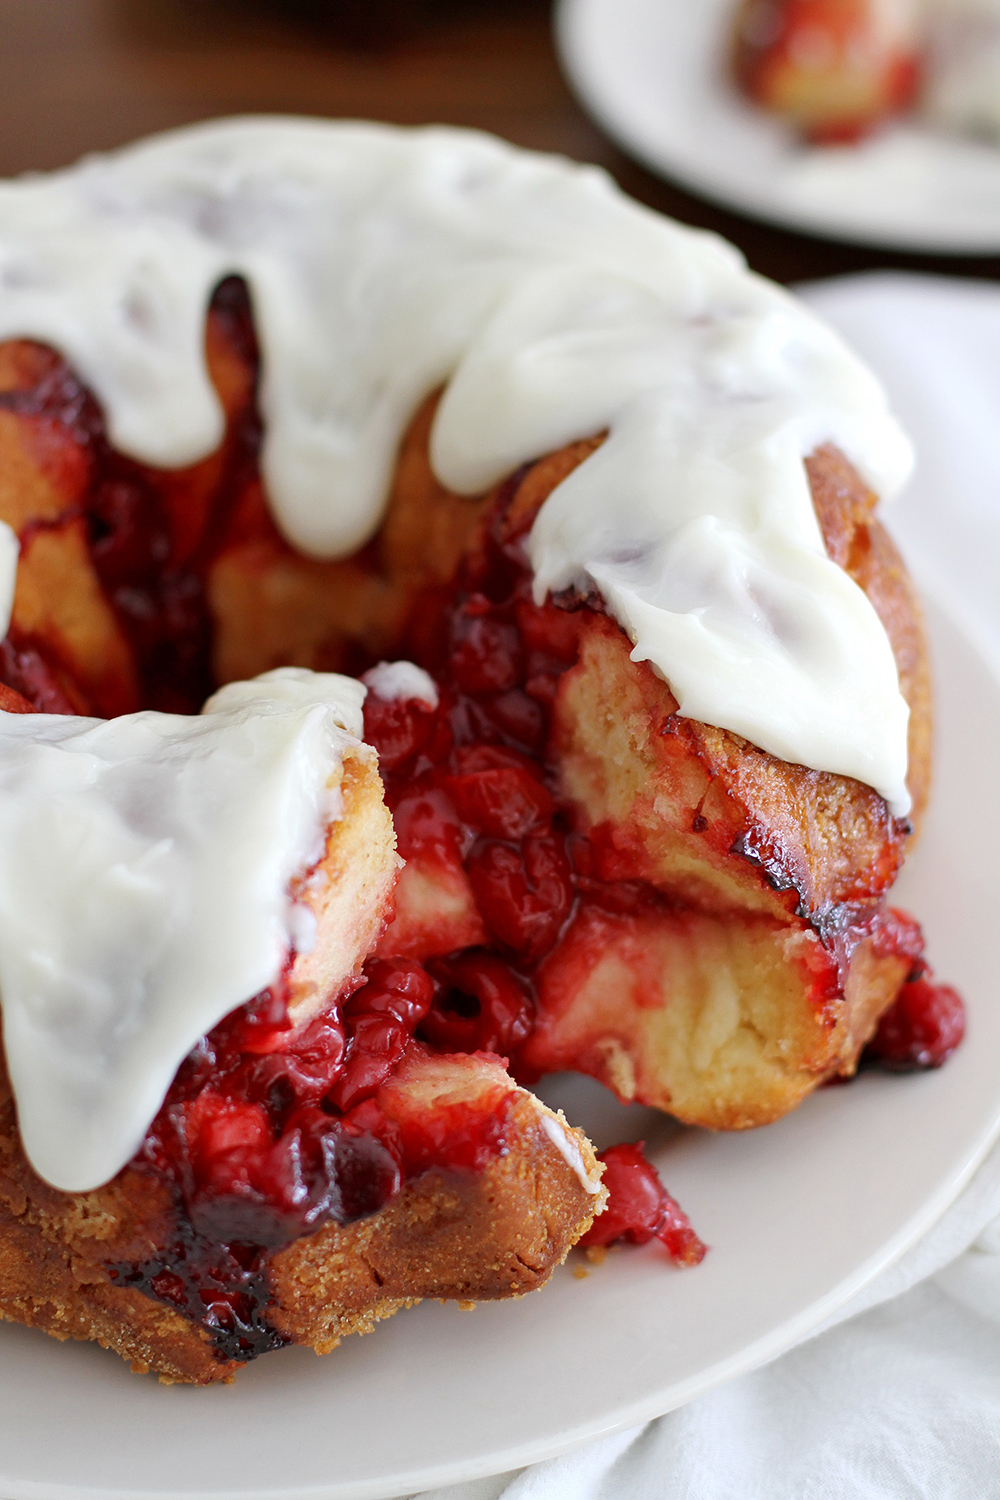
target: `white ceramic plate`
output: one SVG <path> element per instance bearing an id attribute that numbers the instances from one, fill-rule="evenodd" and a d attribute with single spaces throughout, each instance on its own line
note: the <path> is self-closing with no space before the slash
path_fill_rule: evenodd
<path id="1" fill-rule="evenodd" d="M 937 794 L 921 849 L 901 882 L 900 899 L 922 916 L 938 972 L 961 985 L 969 1006 L 969 1040 L 941 1072 L 900 1078 L 868 1073 L 849 1087 L 824 1090 L 775 1127 L 735 1137 L 678 1131 L 650 1110 L 623 1109 L 586 1080 L 554 1080 L 555 1092 L 600 1144 L 644 1135 L 665 1178 L 713 1249 L 700 1269 L 676 1272 L 656 1247 L 613 1253 L 583 1280 L 564 1267 L 546 1290 L 518 1302 L 462 1313 L 455 1306 L 423 1305 L 321 1360 L 301 1349 L 272 1354 L 247 1369 L 233 1387 L 195 1390 L 131 1376 L 123 1362 L 91 1345 L 63 1345 L 17 1325 L 0 1327 L 0 1494 L 9 1500 L 340 1500 L 394 1496 L 522 1465 L 668 1410 L 783 1351 L 816 1325 L 924 1232 L 959 1191 L 1000 1129 L 1000 1016 L 994 950 L 1000 818 L 994 747 L 1000 742 L 1000 687 L 955 627 L 933 612 L 941 730 Z"/>
<path id="2" fill-rule="evenodd" d="M 727 35 L 737 0 L 560 0 L 556 16 L 557 40 L 568 76 L 587 107 L 621 144 L 655 170 L 712 199 L 757 218 L 831 238 L 922 252 L 989 255 L 1000 253 L 1000 147 L 935 132 L 912 123 L 896 124 L 860 147 L 813 148 L 802 145 L 789 129 L 743 101 L 728 84 L 725 68 Z"/>

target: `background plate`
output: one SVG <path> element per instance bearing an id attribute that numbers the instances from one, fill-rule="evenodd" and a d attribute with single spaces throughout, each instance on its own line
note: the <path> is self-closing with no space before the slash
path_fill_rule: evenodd
<path id="1" fill-rule="evenodd" d="M 586 1080 L 550 1080 L 550 1089 L 601 1144 L 644 1135 L 667 1182 L 713 1250 L 697 1271 L 675 1271 L 656 1247 L 614 1252 L 583 1280 L 564 1267 L 546 1290 L 517 1302 L 461 1313 L 455 1306 L 423 1305 L 321 1361 L 303 1349 L 274 1354 L 249 1367 L 232 1387 L 197 1390 L 132 1376 L 121 1361 L 93 1346 L 61 1344 L 13 1324 L 0 1328 L 0 1493 L 8 1500 L 182 1497 L 189 1500 L 340 1500 L 390 1496 L 519 1466 L 664 1412 L 781 1352 L 819 1323 L 930 1226 L 964 1184 L 1000 1129 L 1000 1011 L 992 936 L 995 930 L 1000 815 L 994 748 L 1000 743 L 1000 687 L 956 628 L 936 610 L 932 613 L 941 727 L 937 793 L 921 848 L 899 885 L 899 899 L 922 916 L 937 971 L 962 987 L 969 1006 L 969 1040 L 941 1072 L 904 1078 L 869 1073 L 848 1087 L 824 1090 L 779 1124 L 740 1136 L 678 1130 L 652 1111 L 622 1108 Z"/>
<path id="2" fill-rule="evenodd" d="M 585 105 L 617 140 L 651 168 L 712 199 L 757 218 L 831 238 L 890 248 L 952 254 L 992 254 L 1000 251 L 1000 148 L 906 124 L 894 125 L 860 147 L 810 148 L 784 126 L 742 100 L 726 80 L 725 55 L 736 0 L 559 0 L 556 21 L 557 42 L 570 79 Z"/>

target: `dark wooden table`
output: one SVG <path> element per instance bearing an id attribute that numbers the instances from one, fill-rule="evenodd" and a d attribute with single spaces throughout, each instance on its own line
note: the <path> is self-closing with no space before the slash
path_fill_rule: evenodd
<path id="1" fill-rule="evenodd" d="M 486 128 L 524 146 L 557 151 L 608 167 L 628 193 L 687 222 L 716 229 L 740 245 L 756 270 L 785 281 L 889 265 L 1000 277 L 1000 261 L 910 257 L 836 245 L 766 227 L 714 207 L 650 175 L 620 152 L 580 109 L 562 76 L 550 40 L 550 0 L 285 0 L 284 4 L 253 0 L 0 0 L 0 175 L 66 164 L 87 151 L 114 146 L 146 133 L 211 116 L 237 112 L 278 111 L 374 118 L 403 123 L 443 122 Z"/>

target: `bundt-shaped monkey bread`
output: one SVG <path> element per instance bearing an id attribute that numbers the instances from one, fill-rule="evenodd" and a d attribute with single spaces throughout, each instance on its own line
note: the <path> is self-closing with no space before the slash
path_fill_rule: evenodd
<path id="1" fill-rule="evenodd" d="M 879 452 L 890 489 L 906 458 L 876 387 L 831 335 L 718 246 L 633 209 L 590 174 L 459 134 L 239 121 L 178 135 L 50 180 L 45 202 L 0 204 L 0 244 L 13 264 L 29 243 L 41 261 L 36 302 L 0 293 L 0 519 L 16 539 L 10 622 L 0 659 L 0 987 L 7 1065 L 0 1082 L 0 1313 L 62 1337 L 93 1338 L 166 1379 L 212 1383 L 262 1351 L 295 1341 L 323 1351 L 415 1299 L 517 1296 L 543 1283 L 605 1205 L 600 1166 L 586 1138 L 526 1091 L 543 1073 L 574 1069 L 689 1123 L 734 1130 L 773 1122 L 828 1078 L 851 1075 L 882 1018 L 925 972 L 919 927 L 886 901 L 928 799 L 931 694 L 920 611 L 901 560 L 875 515 Z M 99 237 L 125 330 L 108 334 L 100 297 L 72 324 L 85 281 L 79 263 L 49 267 L 47 227 L 65 221 Z M 175 261 L 139 276 L 121 201 L 153 235 L 181 235 Z M 313 333 L 354 353 L 358 417 L 347 378 L 296 360 Z M 45 979 L 6 934 L 43 913 Z M 196 316 L 203 424 L 181 381 Z M 787 339 L 792 380 L 763 348 L 763 330 Z M 682 526 L 647 498 L 660 485 L 681 495 Z M 348 521 L 381 483 L 374 522 Z M 800 371 L 821 369 L 825 407 Z M 84 860 L 70 836 L 94 820 Z"/>

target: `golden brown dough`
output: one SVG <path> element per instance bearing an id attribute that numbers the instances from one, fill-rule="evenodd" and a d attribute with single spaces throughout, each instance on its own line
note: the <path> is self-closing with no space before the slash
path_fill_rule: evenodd
<path id="1" fill-rule="evenodd" d="M 407 1183 L 396 1199 L 378 1213 L 348 1226 L 329 1225 L 266 1258 L 266 1320 L 282 1339 L 328 1352 L 347 1334 L 370 1332 L 375 1323 L 423 1296 L 473 1301 L 520 1295 L 541 1286 L 591 1222 L 604 1194 L 589 1193 L 540 1122 L 552 1113 L 515 1085 L 495 1062 L 473 1056 L 450 1059 L 417 1054 L 399 1069 L 379 1100 L 398 1114 L 416 1108 L 431 1125 L 436 1110 L 504 1110 L 504 1145 L 481 1170 L 428 1171 Z M 137 1288 L 115 1284 L 114 1268 L 154 1262 L 172 1247 L 177 1229 L 173 1209 L 163 1183 L 132 1167 L 92 1194 L 62 1194 L 44 1184 L 31 1170 L 21 1152 L 6 1074 L 0 1071 L 0 1315 L 61 1337 L 96 1341 L 131 1361 L 136 1372 L 153 1371 L 166 1381 L 206 1384 L 233 1379 L 241 1365 L 215 1356 L 207 1329 Z M 583 1171 L 597 1177 L 600 1169 L 583 1134 L 571 1132 Z"/>

